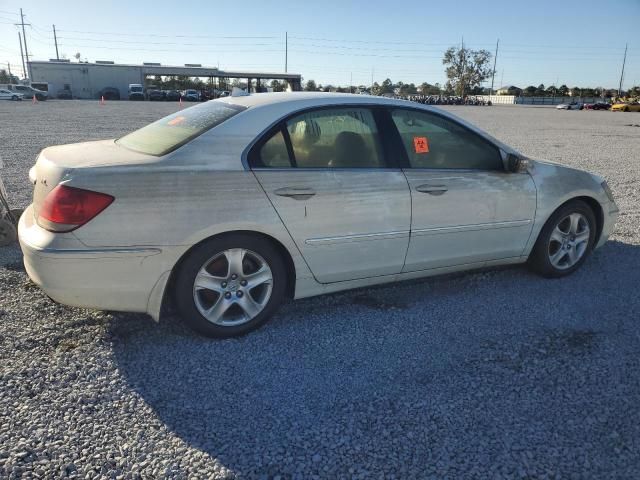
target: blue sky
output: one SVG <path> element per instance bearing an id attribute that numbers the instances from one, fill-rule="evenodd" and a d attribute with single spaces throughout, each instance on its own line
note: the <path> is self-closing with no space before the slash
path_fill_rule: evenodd
<path id="1" fill-rule="evenodd" d="M 244 0 L 233 2 L 198 1 L 184 2 L 158 0 L 94 2 L 78 1 L 51 2 L 34 0 L 0 1 L 0 64 L 12 63 L 12 70 L 21 71 L 16 21 L 20 5 L 32 27 L 27 27 L 27 44 L 34 59 L 55 58 L 51 27 L 54 23 L 58 31 L 60 54 L 72 58 L 77 51 L 89 61 L 104 60 L 133 63 L 158 62 L 165 64 L 201 63 L 231 70 L 283 72 L 285 32 L 289 35 L 289 71 L 323 84 L 345 85 L 370 84 L 372 78 L 379 82 L 390 76 L 393 81 L 444 83 L 445 77 L 441 59 L 445 48 L 459 43 L 464 35 L 465 46 L 494 50 L 498 37 L 500 41 L 495 86 L 511 84 L 523 87 L 529 84 L 617 87 L 625 44 L 629 44 L 624 86 L 640 85 L 640 0 L 491 1 L 419 2 L 359 1 L 285 2 Z"/>

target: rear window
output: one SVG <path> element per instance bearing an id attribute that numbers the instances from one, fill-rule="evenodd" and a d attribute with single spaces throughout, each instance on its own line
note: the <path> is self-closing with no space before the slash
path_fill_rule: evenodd
<path id="1" fill-rule="evenodd" d="M 119 145 L 142 153 L 159 156 L 169 153 L 210 129 L 222 123 L 247 108 L 245 107 L 212 101 L 182 110 L 159 120 L 129 134 L 116 141 Z"/>

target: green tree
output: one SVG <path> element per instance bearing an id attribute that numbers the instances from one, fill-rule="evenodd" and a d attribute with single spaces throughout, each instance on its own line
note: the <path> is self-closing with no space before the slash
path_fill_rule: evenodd
<path id="1" fill-rule="evenodd" d="M 560 96 L 566 96 L 569 94 L 569 90 L 567 86 L 563 84 L 563 85 L 560 86 L 557 91 Z"/>
<path id="2" fill-rule="evenodd" d="M 11 80 L 6 70 L 2 69 L 1 71 L 0 69 L 0 83 L 10 83 L 11 81 Z"/>
<path id="3" fill-rule="evenodd" d="M 382 94 L 393 93 L 394 87 L 393 82 L 388 78 L 387 77 L 382 83 L 380 87 L 380 94 Z"/>
<path id="4" fill-rule="evenodd" d="M 576 86 L 574 86 L 570 91 L 572 97 L 577 97 L 581 96 L 581 89 Z"/>
<path id="5" fill-rule="evenodd" d="M 379 95 L 382 93 L 380 84 L 377 83 L 379 82 L 374 82 L 372 86 L 371 91 L 370 93 L 373 95 Z"/>
<path id="6" fill-rule="evenodd" d="M 445 51 L 442 62 L 446 67 L 445 72 L 448 80 L 447 83 L 449 89 L 454 91 L 458 95 L 463 95 L 468 91 L 477 87 L 490 76 L 492 70 L 489 64 L 491 57 L 491 53 L 486 50 L 472 50 L 465 48 L 451 47 Z"/>
<path id="7" fill-rule="evenodd" d="M 305 91 L 317 91 L 317 87 L 315 81 L 311 79 L 307 81 L 304 88 Z"/>
<path id="8" fill-rule="evenodd" d="M 545 96 L 546 94 L 545 84 L 540 84 L 537 88 L 535 92 L 535 95 L 538 96 Z"/>
<path id="9" fill-rule="evenodd" d="M 536 87 L 531 85 L 530 85 L 523 90 L 523 95 L 526 96 L 534 96 L 536 92 Z"/>

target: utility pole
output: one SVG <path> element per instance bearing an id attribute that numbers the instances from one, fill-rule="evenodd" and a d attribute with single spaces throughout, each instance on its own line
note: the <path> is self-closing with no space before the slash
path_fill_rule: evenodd
<path id="1" fill-rule="evenodd" d="M 461 49 L 462 62 L 461 83 L 462 87 L 461 91 L 461 95 L 464 100 L 465 82 L 464 84 L 465 71 L 466 61 L 466 57 L 464 49 L 464 39 L 462 36 Z"/>
<path id="2" fill-rule="evenodd" d="M 31 25 L 29 24 L 25 24 L 24 21 L 24 15 L 21 7 L 20 12 L 21 22 L 18 24 L 14 24 L 17 26 L 21 26 L 22 28 L 22 37 L 24 41 L 24 54 L 26 58 L 27 66 L 29 63 L 29 57 L 27 44 L 25 30 L 25 25 Z M 31 78 L 31 76 L 29 73 L 28 77 Z"/>
<path id="3" fill-rule="evenodd" d="M 285 32 L 285 73 L 287 73 L 288 69 L 288 32 Z"/>
<path id="4" fill-rule="evenodd" d="M 53 32 L 55 45 L 56 53 L 56 59 L 59 60 L 58 46 L 57 39 L 55 24 L 53 26 Z"/>
<path id="5" fill-rule="evenodd" d="M 25 62 L 22 44 L 22 39 L 19 31 L 18 34 L 20 47 L 20 51 L 22 63 L 23 73 L 23 78 L 26 78 L 27 76 L 26 71 Z"/>
<path id="6" fill-rule="evenodd" d="M 11 85 L 12 81 L 12 77 L 11 68 L 10 62 L 7 62 L 8 71 L 9 77 L 9 82 Z"/>
<path id="7" fill-rule="evenodd" d="M 496 50 L 494 58 L 494 65 L 492 75 L 492 80 L 490 92 L 490 95 L 493 95 L 494 84 L 494 80 L 496 71 L 496 67 L 498 52 L 499 43 L 499 39 L 498 38 L 496 45 Z"/>
<path id="8" fill-rule="evenodd" d="M 623 79 L 626 61 L 627 52 L 628 44 L 625 44 L 625 50 L 622 67 L 620 79 L 618 93 L 618 97 L 621 98 Z"/>
<path id="9" fill-rule="evenodd" d="M 374 76 L 374 67 L 372 67 L 371 74 L 371 85 L 370 94 L 373 94 Z"/>

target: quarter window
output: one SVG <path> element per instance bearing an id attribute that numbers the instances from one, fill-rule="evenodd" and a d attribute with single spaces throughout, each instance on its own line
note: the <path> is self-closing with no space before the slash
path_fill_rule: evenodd
<path id="1" fill-rule="evenodd" d="M 391 115 L 401 138 L 408 157 L 411 168 L 436 169 L 461 169 L 500 170 L 504 169 L 502 158 L 498 149 L 478 135 L 453 121 L 431 113 L 404 109 L 392 110 Z"/>
<path id="2" fill-rule="evenodd" d="M 260 149 L 259 156 L 261 160 L 262 167 L 275 168 L 286 168 L 291 166 L 290 160 L 283 132 L 280 130 L 271 137 L 268 141 L 264 143 Z"/>

